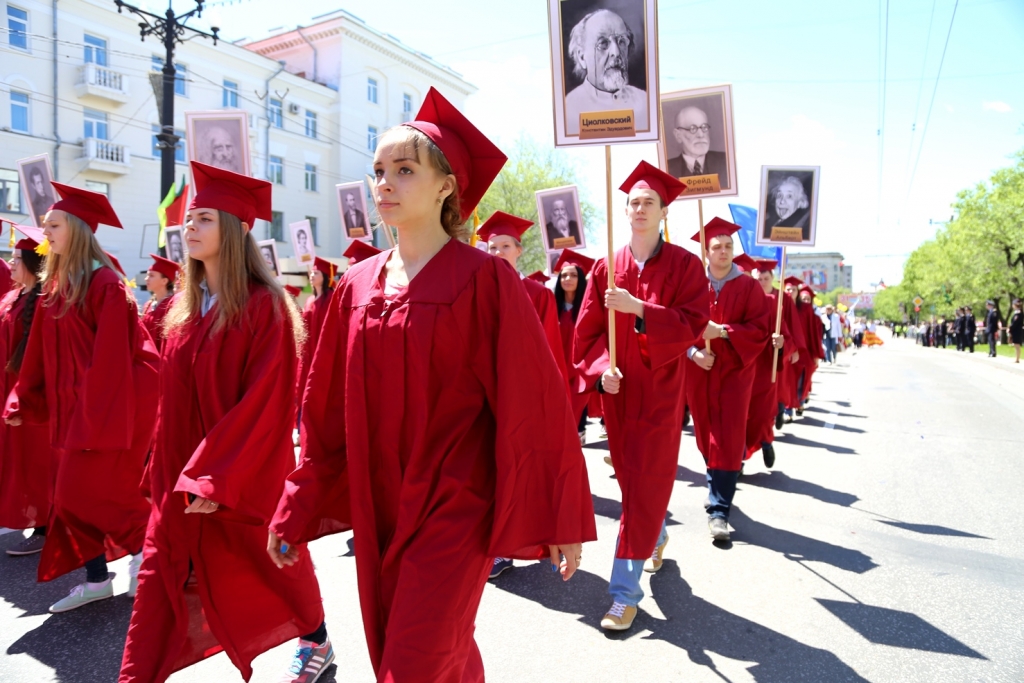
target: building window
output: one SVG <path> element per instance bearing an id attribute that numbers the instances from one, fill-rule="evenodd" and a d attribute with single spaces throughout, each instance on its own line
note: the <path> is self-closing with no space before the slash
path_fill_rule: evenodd
<path id="1" fill-rule="evenodd" d="M 305 136 L 312 138 L 317 138 L 317 113 L 308 110 L 306 111 L 305 126 Z"/>
<path id="2" fill-rule="evenodd" d="M 377 79 L 369 78 L 367 80 L 367 93 L 368 101 L 375 104 L 378 104 L 378 84 Z"/>
<path id="3" fill-rule="evenodd" d="M 305 166 L 305 190 L 314 192 L 318 191 L 317 167 L 315 165 L 306 163 Z"/>
<path id="4" fill-rule="evenodd" d="M 320 245 L 318 237 L 318 218 L 310 216 L 305 216 L 306 220 L 308 220 L 310 225 L 313 238 L 314 246 L 318 246 Z"/>
<path id="5" fill-rule="evenodd" d="M 187 73 L 187 67 L 179 63 L 175 63 L 175 81 L 174 88 L 176 95 L 187 97 L 186 87 Z M 153 71 L 162 71 L 164 64 L 163 58 L 156 56 L 152 56 L 152 67 Z"/>
<path id="6" fill-rule="evenodd" d="M 108 122 L 106 113 L 90 109 L 84 109 L 84 137 L 104 140 L 108 140 Z"/>
<path id="7" fill-rule="evenodd" d="M 283 110 L 282 101 L 277 99 L 270 99 L 268 107 L 268 118 L 272 126 L 278 128 L 283 128 Z"/>
<path id="8" fill-rule="evenodd" d="M 372 152 L 375 152 L 377 146 L 378 130 L 375 126 L 368 126 L 367 133 L 367 149 Z"/>
<path id="9" fill-rule="evenodd" d="M 272 155 L 269 158 L 268 180 L 275 184 L 283 185 L 283 176 L 284 162 L 282 157 Z"/>
<path id="10" fill-rule="evenodd" d="M 283 230 L 284 221 L 283 212 L 273 211 L 271 212 L 272 218 L 270 224 L 270 238 L 280 242 L 284 242 L 284 228 Z"/>
<path id="11" fill-rule="evenodd" d="M 107 40 L 86 34 L 84 35 L 84 59 L 85 63 L 93 63 L 99 66 L 105 67 L 108 65 L 107 56 Z"/>
<path id="12" fill-rule="evenodd" d="M 29 95 L 25 93 L 10 91 L 11 107 L 11 129 L 18 132 L 29 133 Z"/>
<path id="13" fill-rule="evenodd" d="M 9 5 L 7 7 L 8 30 L 9 46 L 24 50 L 28 50 L 28 11 Z"/>
<path id="14" fill-rule="evenodd" d="M 110 188 L 108 183 L 89 180 L 85 180 L 85 189 L 102 194 L 109 198 L 109 192 Z"/>
<path id="15" fill-rule="evenodd" d="M 413 100 L 411 95 L 407 93 L 403 93 L 403 99 L 402 110 L 403 114 L 411 115 L 413 110 Z M 406 120 L 409 118 L 407 115 Z"/>
<path id="16" fill-rule="evenodd" d="M 9 213 L 22 213 L 21 204 L 20 183 L 17 171 L 6 169 L 0 169 L 0 210 Z"/>
<path id="17" fill-rule="evenodd" d="M 238 92 L 239 88 L 237 83 L 227 80 L 223 80 L 223 88 L 222 107 L 238 108 Z"/>
<path id="18" fill-rule="evenodd" d="M 185 131 L 176 129 L 175 133 L 179 138 L 176 145 L 175 152 L 175 163 L 186 164 L 185 153 Z M 153 134 L 152 138 L 153 150 L 153 154 L 154 158 L 162 158 L 161 149 L 159 146 L 160 143 L 157 136 L 162 128 L 158 125 L 153 123 L 152 128 Z"/>

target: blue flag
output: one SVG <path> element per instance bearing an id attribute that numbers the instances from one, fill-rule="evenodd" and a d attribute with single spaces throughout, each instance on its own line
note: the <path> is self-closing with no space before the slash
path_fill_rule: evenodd
<path id="1" fill-rule="evenodd" d="M 780 262 L 782 249 L 777 247 L 756 246 L 757 210 L 751 207 L 733 204 L 728 204 L 734 222 L 741 228 L 738 234 L 744 253 L 754 258 L 772 259 Z"/>

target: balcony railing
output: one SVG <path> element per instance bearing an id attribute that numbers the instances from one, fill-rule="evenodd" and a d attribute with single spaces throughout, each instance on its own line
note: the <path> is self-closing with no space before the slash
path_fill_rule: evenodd
<path id="1" fill-rule="evenodd" d="M 78 97 L 89 96 L 97 97 L 119 103 L 127 102 L 129 96 L 128 89 L 129 79 L 123 74 L 111 68 L 91 63 L 87 63 L 79 66 L 78 77 L 75 87 Z"/>
<path id="2" fill-rule="evenodd" d="M 116 174 L 123 174 L 129 172 L 131 165 L 130 151 L 128 146 L 94 138 L 85 138 L 83 142 L 83 149 L 81 158 L 87 160 L 89 169 Z"/>

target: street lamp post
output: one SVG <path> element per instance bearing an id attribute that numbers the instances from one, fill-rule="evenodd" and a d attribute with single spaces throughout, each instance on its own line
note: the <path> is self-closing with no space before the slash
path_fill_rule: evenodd
<path id="1" fill-rule="evenodd" d="M 197 36 L 212 39 L 215 46 L 218 39 L 219 28 L 213 26 L 210 33 L 185 25 L 192 16 L 201 17 L 203 8 L 204 0 L 195 0 L 196 8 L 186 13 L 176 15 L 169 3 L 163 17 L 149 12 L 120 0 L 114 0 L 120 14 L 124 9 L 142 18 L 139 24 L 141 38 L 143 42 L 148 35 L 156 35 L 163 43 L 165 50 L 162 85 L 162 100 L 160 110 L 160 132 L 156 135 L 161 153 L 161 171 L 160 200 L 165 197 L 174 183 L 175 177 L 175 149 L 180 138 L 174 133 L 174 91 L 176 75 L 174 56 L 176 44 L 185 42 L 186 30 Z"/>

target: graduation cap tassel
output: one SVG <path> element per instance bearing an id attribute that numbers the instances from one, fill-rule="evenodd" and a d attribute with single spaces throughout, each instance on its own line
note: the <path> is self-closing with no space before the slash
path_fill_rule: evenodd
<path id="1" fill-rule="evenodd" d="M 470 238 L 470 246 L 476 247 L 479 238 L 477 234 L 477 230 L 479 229 L 481 221 L 480 220 L 477 208 L 474 208 L 473 213 L 473 232 Z"/>
<path id="2" fill-rule="evenodd" d="M 15 234 L 14 223 L 10 223 L 10 232 L 9 247 L 13 249 L 16 243 L 16 238 Z"/>
<path id="3" fill-rule="evenodd" d="M 50 245 L 48 239 L 44 239 L 44 241 L 33 250 L 39 255 L 44 257 L 48 255 L 50 251 Z"/>

